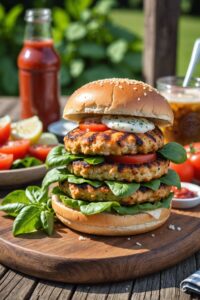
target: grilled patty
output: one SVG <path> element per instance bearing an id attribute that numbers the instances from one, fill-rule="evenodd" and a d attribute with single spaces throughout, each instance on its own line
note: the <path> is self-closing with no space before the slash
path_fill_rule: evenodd
<path id="1" fill-rule="evenodd" d="M 69 183 L 66 181 L 59 184 L 60 189 L 70 197 L 76 199 L 95 202 L 96 201 L 116 201 L 126 205 L 132 205 L 137 203 L 150 202 L 155 202 L 167 197 L 170 192 L 170 187 L 165 185 L 161 185 L 157 191 L 154 191 L 145 187 L 141 187 L 140 189 L 130 196 L 122 198 L 115 196 L 111 191 L 108 186 L 105 185 L 97 188 L 93 187 L 88 184 L 75 184 Z"/>
<path id="2" fill-rule="evenodd" d="M 121 164 L 105 162 L 97 165 L 91 165 L 83 161 L 75 161 L 66 166 L 69 172 L 77 176 L 86 178 L 91 179 L 103 181 L 104 180 L 111 180 L 131 182 L 133 181 L 138 182 L 146 182 L 160 177 L 167 173 L 169 164 L 169 161 L 161 158 L 149 163 L 137 164 Z"/>
<path id="3" fill-rule="evenodd" d="M 121 155 L 142 153 L 144 154 L 157 151 L 159 149 L 164 145 L 164 140 L 163 135 L 160 129 L 157 126 L 154 130 L 143 133 L 134 133 L 122 132 L 114 130 L 108 130 L 101 132 L 96 132 L 84 131 L 77 128 L 71 131 L 65 136 L 64 141 L 66 150 L 74 154 L 81 154 L 79 153 L 94 155 Z"/>

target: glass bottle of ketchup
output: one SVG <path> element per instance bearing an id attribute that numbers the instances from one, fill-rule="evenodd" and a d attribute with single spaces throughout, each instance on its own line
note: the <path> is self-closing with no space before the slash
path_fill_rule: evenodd
<path id="1" fill-rule="evenodd" d="M 58 76 L 60 65 L 60 59 L 54 48 L 51 32 L 51 11 L 48 9 L 35 9 L 33 10 L 27 10 L 25 16 L 26 23 L 24 45 L 18 57 L 19 77 L 19 82 L 21 102 L 21 117 L 26 119 L 36 114 L 42 121 L 44 126 L 44 130 L 46 130 L 48 125 L 60 118 L 59 95 L 59 80 Z"/>

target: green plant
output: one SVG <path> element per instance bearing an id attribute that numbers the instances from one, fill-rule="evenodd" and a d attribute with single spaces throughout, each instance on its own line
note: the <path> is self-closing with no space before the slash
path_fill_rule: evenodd
<path id="1" fill-rule="evenodd" d="M 115 0 L 101 0 L 97 1 L 91 0 L 65 0 L 62 8 L 55 5 L 52 9 L 53 15 L 53 35 L 56 47 L 61 57 L 61 86 L 63 94 L 69 94 L 84 83 L 97 79 L 112 77 L 120 77 L 141 78 L 141 39 L 136 35 L 121 27 L 116 25 L 111 21 L 110 16 L 111 10 L 115 4 Z M 22 19 L 22 14 L 25 4 L 18 4 L 7 11 L 0 3 L 0 95 L 18 95 L 18 79 L 17 58 L 22 46 L 24 34 L 24 22 Z M 33 3 L 38 7 L 39 4 Z"/>
<path id="2" fill-rule="evenodd" d="M 127 30 L 112 23 L 109 16 L 111 10 L 115 3 L 113 0 L 100 0 L 94 5 L 92 0 L 67 0 L 65 3 L 65 8 L 53 7 L 53 18 L 54 22 L 53 31 L 54 39 L 62 60 L 61 77 L 62 93 L 68 94 L 78 87 L 87 82 L 97 79 L 112 77 L 122 77 L 141 78 L 141 41 L 136 34 L 131 33 Z"/>
<path id="3" fill-rule="evenodd" d="M 7 12 L 6 12 L 4 8 L 0 3 L 0 64 L 0 94 L 13 95 L 17 94 L 18 88 L 18 84 L 17 71 L 18 73 L 16 62 L 17 56 L 20 50 L 22 45 L 23 35 L 23 28 L 20 23 L 16 23 L 23 9 L 23 6 L 19 4 L 15 6 Z"/>

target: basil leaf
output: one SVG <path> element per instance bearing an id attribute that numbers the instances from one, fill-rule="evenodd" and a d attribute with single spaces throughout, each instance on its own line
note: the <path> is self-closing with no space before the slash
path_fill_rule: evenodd
<path id="1" fill-rule="evenodd" d="M 103 161 L 105 160 L 103 156 L 97 156 L 95 157 L 88 157 L 84 158 L 84 161 L 88 163 L 88 164 L 95 165 L 105 162 Z"/>
<path id="2" fill-rule="evenodd" d="M 92 202 L 86 205 L 81 205 L 80 207 L 80 211 L 85 215 L 91 215 L 100 213 L 106 211 L 111 211 L 112 208 L 120 206 L 121 205 L 117 202 L 113 202 L 107 201 L 109 202 L 96 202 L 98 203 Z"/>
<path id="3" fill-rule="evenodd" d="M 51 194 L 58 195 L 67 195 L 62 191 L 61 190 L 58 186 L 57 186 L 53 188 L 51 192 Z"/>
<path id="4" fill-rule="evenodd" d="M 27 187 L 25 192 L 27 197 L 30 201 L 32 203 L 36 203 L 45 202 L 45 204 L 48 200 L 48 191 L 46 190 L 44 190 L 37 186 L 31 186 Z"/>
<path id="5" fill-rule="evenodd" d="M 112 192 L 115 196 L 123 197 L 132 195 L 135 192 L 140 188 L 140 184 L 138 183 L 127 183 L 111 181 L 105 181 L 105 182 L 108 186 Z"/>
<path id="6" fill-rule="evenodd" d="M 33 157 L 26 157 L 22 159 L 18 159 L 13 162 L 11 169 L 15 169 L 26 168 L 36 166 L 43 164 L 44 163 L 40 160 Z"/>
<path id="7" fill-rule="evenodd" d="M 171 142 L 163 146 L 164 147 L 157 151 L 159 153 L 167 159 L 168 159 L 173 162 L 178 164 L 183 162 L 186 161 L 187 157 L 186 151 L 183 146 L 175 142 Z"/>
<path id="8" fill-rule="evenodd" d="M 6 212 L 9 216 L 16 217 L 19 213 L 26 205 L 27 204 L 21 203 L 7 203 L 9 204 L 1 205 L 0 206 L 0 211 L 2 211 Z"/>
<path id="9" fill-rule="evenodd" d="M 3 205 L 11 203 L 19 203 L 30 204 L 30 202 L 26 195 L 24 190 L 16 190 L 10 193 L 3 199 L 2 204 Z"/>
<path id="10" fill-rule="evenodd" d="M 41 226 L 40 215 L 40 210 L 38 207 L 31 205 L 24 207 L 19 213 L 14 221 L 13 226 L 13 235 L 16 236 L 22 234 L 34 232 L 38 230 Z"/>
<path id="11" fill-rule="evenodd" d="M 63 203 L 64 204 L 67 206 L 71 207 L 71 208 L 79 210 L 82 205 L 87 205 L 89 202 L 84 201 L 80 200 L 76 200 L 71 198 L 67 196 L 62 196 L 61 194 L 60 199 Z"/>
<path id="12" fill-rule="evenodd" d="M 71 175 L 66 169 L 56 168 L 49 171 L 44 178 L 42 183 L 42 187 L 43 189 L 47 189 L 49 186 L 51 184 L 55 182 L 60 182 L 64 181 L 68 179 L 69 175 Z"/>
<path id="13" fill-rule="evenodd" d="M 174 195 L 174 193 L 170 193 L 168 197 L 162 200 L 162 207 L 166 208 L 170 208 L 172 199 Z"/>
<path id="14" fill-rule="evenodd" d="M 180 179 L 179 175 L 174 171 L 175 170 L 169 169 L 167 174 L 163 176 L 160 178 L 160 182 L 165 184 L 169 186 L 176 186 L 179 190 L 181 187 Z"/>
<path id="15" fill-rule="evenodd" d="M 40 215 L 40 218 L 42 226 L 44 230 L 49 236 L 52 235 L 54 227 L 54 213 L 49 211 L 42 211 Z"/>
<path id="16" fill-rule="evenodd" d="M 160 180 L 158 179 L 154 179 L 156 180 L 153 180 L 149 182 L 141 183 L 141 185 L 146 187 L 154 191 L 158 190 L 160 186 Z"/>
<path id="17" fill-rule="evenodd" d="M 49 153 L 46 160 L 46 165 L 49 167 L 58 167 L 60 166 L 69 164 L 70 162 L 76 160 L 85 158 L 84 157 L 84 155 L 75 155 L 68 153 L 65 149 L 63 145 L 59 145 L 59 146 L 53 148 Z"/>
<path id="18" fill-rule="evenodd" d="M 73 161 L 79 160 L 83 160 L 89 164 L 94 165 L 104 162 L 104 157 L 102 156 L 87 156 L 80 154 L 74 154 L 68 153 L 65 149 L 63 145 L 59 145 L 59 146 L 53 148 L 48 155 L 46 161 L 46 165 L 49 167 L 57 167 L 66 165 Z"/>
<path id="19" fill-rule="evenodd" d="M 114 211 L 116 211 L 118 214 L 123 215 L 132 215 L 140 213 L 140 211 L 137 205 L 132 205 L 134 206 L 125 206 L 113 207 Z"/>
<path id="20" fill-rule="evenodd" d="M 94 187 L 98 188 L 98 187 L 102 186 L 103 183 L 99 181 L 97 181 L 86 179 L 81 177 L 77 177 L 73 175 L 69 175 L 68 180 L 69 183 L 79 184 L 83 184 L 85 183 L 89 184 Z"/>

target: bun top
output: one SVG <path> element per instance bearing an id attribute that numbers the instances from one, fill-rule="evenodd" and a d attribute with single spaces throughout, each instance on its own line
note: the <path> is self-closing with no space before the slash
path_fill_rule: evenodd
<path id="1" fill-rule="evenodd" d="M 173 123 L 173 113 L 169 104 L 167 101 L 156 89 L 145 83 L 140 81 L 127 79 L 114 78 L 112 79 L 105 79 L 91 82 L 81 87 L 72 94 L 69 98 L 64 109 L 63 118 L 77 121 L 87 116 L 90 116 L 95 114 L 102 115 L 106 114 L 113 115 L 117 115 L 136 116 L 140 117 L 151 118 L 159 124 L 166 125 Z"/>

